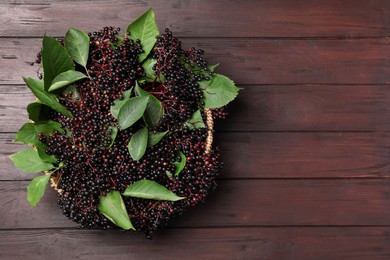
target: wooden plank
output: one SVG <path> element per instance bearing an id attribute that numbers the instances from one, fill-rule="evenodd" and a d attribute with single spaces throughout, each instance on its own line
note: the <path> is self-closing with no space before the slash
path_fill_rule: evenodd
<path id="1" fill-rule="evenodd" d="M 367 178 L 390 177 L 388 150 L 390 150 L 390 134 L 370 133 L 298 133 L 258 133 L 254 132 L 248 133 L 241 132 L 235 133 L 218 133 L 216 135 L 216 143 L 221 149 L 222 160 L 226 165 L 221 171 L 221 178 L 229 179 L 242 178 L 356 178 L 362 177 Z M 0 134 L 0 180 L 29 180 L 36 176 L 35 174 L 26 174 L 16 169 L 8 158 L 8 155 L 28 147 L 20 144 L 13 143 L 14 134 Z"/>
<path id="2" fill-rule="evenodd" d="M 288 85 L 263 85 L 261 86 L 244 86 L 236 101 L 228 106 L 229 115 L 226 120 L 217 121 L 217 129 L 225 131 L 359 131 L 390 130 L 390 85 Z"/>
<path id="3" fill-rule="evenodd" d="M 210 195 L 205 203 L 200 205 L 174 220 L 170 226 L 179 227 L 215 227 L 238 226 L 283 226 L 288 225 L 323 226 L 328 225 L 341 226 L 345 225 L 352 226 L 390 225 L 390 179 L 369 180 L 256 180 L 219 180 L 217 190 Z M 0 182 L 0 201 L 2 206 L 0 210 L 1 215 L 0 229 L 41 228 L 64 227 L 74 227 L 75 224 L 62 215 L 61 211 L 57 205 L 57 199 L 54 191 L 50 189 L 36 208 L 31 208 L 26 201 L 26 192 L 27 182 L 23 181 L 15 182 Z"/>
<path id="4" fill-rule="evenodd" d="M 340 85 L 336 86 L 328 85 L 247 85 L 240 93 L 236 101 L 228 106 L 229 115 L 226 120 L 216 120 L 216 129 L 222 131 L 376 131 L 390 131 L 390 85 Z M 33 101 L 34 97 L 27 87 L 19 85 L 0 85 L 0 113 L 2 124 L 0 124 L 0 132 L 16 132 L 27 119 L 26 106 Z"/>
<path id="5" fill-rule="evenodd" d="M 387 154 L 390 149 L 390 139 L 388 134 L 355 133 L 304 133 L 300 132 L 292 133 L 240 133 L 218 133 L 217 142 L 220 146 L 222 160 L 225 164 L 221 177 L 226 178 L 330 178 L 376 177 L 389 176 L 389 167 L 390 159 Z"/>
<path id="6" fill-rule="evenodd" d="M 0 231 L 0 256 L 4 259 L 14 260 L 27 258 L 32 260 L 53 259 L 146 259 L 222 259 L 293 259 L 344 260 L 389 259 L 390 255 L 390 227 L 367 228 L 363 227 L 355 228 L 346 227 L 330 228 L 326 227 L 316 228 L 270 228 L 252 227 L 249 228 L 171 229 L 162 231 L 155 235 L 153 240 L 146 240 L 143 235 L 134 235 L 123 232 L 107 231 L 65 230 L 40 230 Z"/>
<path id="7" fill-rule="evenodd" d="M 125 0 L 111 1 L 94 1 L 93 5 L 88 1 L 44 1 L 40 0 L 16 2 L 7 0 L 0 3 L 1 23 L 0 36 L 41 36 L 46 32 L 51 35 L 64 35 L 68 27 L 74 27 L 89 31 L 93 31 L 105 26 L 120 26 L 125 29 L 129 23 L 151 6 L 155 9 L 157 22 L 162 30 L 166 27 L 170 28 L 182 36 L 191 37 L 330 37 L 352 37 L 389 35 L 390 31 L 389 12 L 389 2 L 385 0 L 367 1 L 317 1 L 303 0 L 291 2 L 279 0 L 275 1 L 246 1 L 228 0 L 200 1 L 191 0 L 183 1 L 172 0 L 163 2 L 150 0 L 139 2 L 130 2 Z"/>
<path id="8" fill-rule="evenodd" d="M 239 84 L 294 84 L 309 83 L 332 84 L 383 84 L 390 83 L 390 63 L 388 62 L 390 54 L 390 42 L 388 38 L 360 39 L 298 39 L 294 40 L 235 38 L 209 38 L 205 39 L 184 39 L 184 45 L 188 47 L 193 46 L 204 49 L 210 63 L 218 63 L 222 64 L 216 71 L 227 75 L 233 79 Z M 0 84 L 23 84 L 21 76 L 36 76 L 37 66 L 32 67 L 27 64 L 35 60 L 36 52 L 40 51 L 41 39 L 29 39 L 1 38 L 0 43 Z"/>
<path id="9" fill-rule="evenodd" d="M 23 124 L 28 122 L 28 117 L 26 108 L 29 103 L 32 103 L 35 99 L 34 95 L 30 92 L 31 93 L 20 94 L 14 93 L 16 94 L 6 94 L 0 93 L 0 100 L 1 103 L 0 108 L 0 118 L 1 122 L 0 127 L 0 132 L 17 132 L 21 128 Z M 1 89 L 7 88 L 12 90 L 13 86 L 0 86 Z M 25 87 L 25 92 L 29 91 L 27 87 Z"/>

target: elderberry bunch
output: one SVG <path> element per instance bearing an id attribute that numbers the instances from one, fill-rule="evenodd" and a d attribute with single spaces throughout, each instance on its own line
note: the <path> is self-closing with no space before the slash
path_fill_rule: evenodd
<path id="1" fill-rule="evenodd" d="M 202 68 L 207 68 L 207 64 L 202 57 L 202 53 L 192 48 L 187 51 L 182 50 L 179 41 L 173 37 L 170 30 L 158 37 L 157 44 L 152 55 L 159 58 L 155 68 L 156 76 L 165 76 L 165 84 L 153 82 L 144 84 L 144 91 L 157 92 L 155 96 L 164 104 L 165 114 L 156 128 L 157 131 L 178 130 L 147 151 L 140 162 L 134 161 L 128 153 L 126 144 L 140 126 L 136 125 L 119 133 L 112 147 L 108 148 L 110 137 L 106 134 L 109 126 L 117 124 L 117 120 L 110 115 L 110 107 L 116 99 L 123 98 L 121 93 L 134 87 L 136 81 L 144 76 L 143 67 L 137 62 L 138 54 L 143 52 L 140 44 L 125 37 L 120 46 L 115 36 L 120 28 L 114 30 L 110 27 L 105 27 L 101 31 L 92 33 L 90 40 L 90 59 L 87 66 L 92 79 L 78 82 L 75 86 L 76 99 L 72 99 L 72 93 L 66 94 L 61 102 L 73 115 L 73 119 L 54 111 L 49 115 L 49 119 L 60 123 L 62 128 L 68 130 L 72 135 L 56 132 L 51 136 L 41 136 L 40 140 L 48 145 L 47 154 L 55 156 L 67 166 L 56 173 L 62 175 L 58 186 L 61 190 L 58 201 L 64 215 L 87 228 L 108 228 L 113 225 L 98 211 L 99 197 L 112 190 L 124 191 L 127 186 L 136 181 L 143 179 L 153 180 L 163 185 L 178 195 L 187 198 L 177 203 L 128 198 L 124 201 L 136 229 L 149 234 L 160 226 L 165 225 L 171 216 L 182 213 L 187 208 L 203 202 L 209 191 L 215 187 L 215 181 L 220 165 L 218 153 L 214 151 L 209 155 L 205 155 L 205 141 L 208 133 L 205 128 L 190 130 L 183 125 L 200 106 L 202 95 L 197 82 L 203 79 L 204 75 L 197 75 L 186 69 L 177 58 L 182 57 Z M 177 178 L 169 178 L 165 172 L 174 172 L 172 163 L 181 159 L 176 157 L 180 150 L 186 157 L 186 167 Z M 114 43 L 115 49 L 109 46 Z"/>
<path id="2" fill-rule="evenodd" d="M 105 27 L 99 31 L 87 34 L 72 28 L 62 41 L 45 36 L 42 51 L 37 54 L 37 63 L 42 64 L 45 74 L 37 76 L 44 81 L 25 79 L 27 85 L 39 99 L 27 108 L 31 122 L 24 125 L 18 133 L 15 140 L 35 146 L 35 150 L 23 151 L 11 157 L 15 165 L 22 170 L 33 172 L 48 170 L 45 175 L 37 177 L 28 188 L 28 200 L 34 207 L 43 194 L 45 184 L 50 181 L 58 191 L 58 203 L 64 215 L 84 228 L 112 228 L 133 229 L 151 236 L 155 230 L 166 225 L 171 218 L 204 201 L 210 191 L 216 188 L 216 178 L 222 165 L 218 148 L 212 145 L 213 135 L 213 119 L 226 117 L 225 105 L 235 98 L 238 90 L 230 79 L 213 71 L 216 66 L 210 66 L 203 56 L 204 52 L 195 48 L 183 49 L 181 42 L 167 29 L 160 35 L 155 24 L 153 11 L 149 10 L 131 25 L 124 36 L 119 36 L 120 28 Z M 151 24 L 148 31 L 157 31 L 153 38 L 142 38 L 145 34 L 136 30 L 138 21 Z M 34 159 L 39 167 L 28 167 L 22 164 L 23 157 L 30 156 L 30 161 Z M 59 67 L 48 67 L 48 60 L 62 61 Z"/>

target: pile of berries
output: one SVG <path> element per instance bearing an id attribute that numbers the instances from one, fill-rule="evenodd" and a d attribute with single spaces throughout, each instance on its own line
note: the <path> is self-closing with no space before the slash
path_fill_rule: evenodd
<path id="1" fill-rule="evenodd" d="M 206 142 L 209 132 L 207 128 L 189 128 L 186 123 L 199 108 L 205 122 L 205 114 L 202 110 L 203 98 L 198 82 L 202 80 L 208 80 L 213 74 L 203 56 L 203 51 L 192 48 L 184 51 L 179 40 L 175 38 L 168 29 L 157 37 L 157 41 L 150 55 L 157 61 L 152 67 L 155 79 L 151 80 L 144 80 L 147 75 L 145 68 L 137 59 L 143 51 L 141 42 L 131 40 L 128 36 L 118 37 L 119 28 L 106 27 L 101 30 L 90 34 L 90 46 L 87 67 L 90 77 L 75 83 L 73 89 L 60 98 L 60 103 L 74 115 L 72 119 L 52 110 L 49 115 L 49 119 L 60 123 L 64 132 L 54 131 L 53 135 L 40 135 L 40 140 L 48 146 L 46 153 L 54 156 L 67 166 L 56 171 L 54 175 L 57 179 L 58 201 L 64 215 L 85 228 L 112 228 L 116 226 L 98 211 L 99 197 L 113 190 L 124 191 L 130 184 L 143 179 L 152 180 L 164 186 L 177 195 L 186 198 L 177 202 L 151 200 L 128 197 L 124 197 L 124 202 L 135 228 L 149 236 L 158 228 L 165 226 L 170 218 L 183 212 L 187 209 L 203 202 L 208 193 L 216 187 L 215 179 L 222 164 L 219 159 L 219 153 L 217 148 L 212 149 L 206 153 Z M 135 88 L 136 82 L 145 91 L 157 98 L 162 104 L 165 112 L 158 124 L 151 131 L 169 133 L 158 143 L 148 148 L 140 161 L 133 160 L 129 154 L 127 145 L 132 135 L 142 127 L 141 122 L 119 132 L 114 142 L 110 145 L 112 127 L 116 127 L 119 121 L 110 114 L 110 108 L 115 100 L 124 98 L 122 93 Z M 182 160 L 178 153 L 184 154 L 186 161 L 185 167 L 178 176 L 167 175 L 175 171 L 173 163 Z M 226 116 L 223 109 L 210 109 L 214 119 Z M 196 73 L 192 68 L 196 68 L 204 73 Z M 37 64 L 41 62 L 38 54 Z"/>

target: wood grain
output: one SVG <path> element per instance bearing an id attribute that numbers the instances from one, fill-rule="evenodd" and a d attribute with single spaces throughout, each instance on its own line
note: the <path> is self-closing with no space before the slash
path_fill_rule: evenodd
<path id="1" fill-rule="evenodd" d="M 230 77 L 240 84 L 298 84 L 309 83 L 332 84 L 390 84 L 390 65 L 388 57 L 390 56 L 390 42 L 389 38 L 359 39 L 304 39 L 284 40 L 278 39 L 222 38 L 192 39 L 184 40 L 185 47 L 193 46 L 204 49 L 210 64 L 217 63 L 221 64 L 217 71 Z M 41 39 L 31 39 L 0 38 L 0 84 L 23 84 L 21 76 L 29 76 L 36 77 L 37 66 L 32 67 L 28 64 L 35 59 L 36 53 L 41 49 Z"/>
<path id="2" fill-rule="evenodd" d="M 382 180 L 246 180 L 219 180 L 217 190 L 210 195 L 205 203 L 188 211 L 182 216 L 175 219 L 170 226 L 176 227 L 202 227 L 251 226 L 280 226 L 293 225 L 324 226 L 328 225 L 335 226 L 363 226 L 390 225 L 390 179 Z M 31 208 L 26 201 L 26 189 L 28 182 L 20 181 L 18 182 L 0 182 L 0 199 L 1 203 L 0 214 L 1 218 L 0 229 L 75 227 L 74 223 L 64 217 L 56 203 L 57 199 L 54 191 L 50 189 L 36 208 Z"/>
<path id="3" fill-rule="evenodd" d="M 7 0 L 0 3 L 0 36 L 41 36 L 46 32 L 51 35 L 62 36 L 70 26 L 89 31 L 95 31 L 106 25 L 119 26 L 125 29 L 129 23 L 151 6 L 156 10 L 156 19 L 160 29 L 170 28 L 180 36 L 191 37 L 346 37 L 353 37 L 389 35 L 390 31 L 388 24 L 389 4 L 387 0 L 363 1 L 317 1 L 303 0 L 288 2 L 280 0 L 274 1 L 264 1 L 248 0 L 244 1 L 230 0 L 198 1 L 193 0 L 181 1 L 177 0 L 163 1 L 127 1 L 123 0 L 111 1 L 96 1 L 92 4 L 88 1 L 44 1 L 40 0 L 20 1 L 16 2 Z"/>
<path id="4" fill-rule="evenodd" d="M 271 228 L 252 227 L 248 228 L 175 229 L 171 229 L 159 232 L 152 240 L 148 240 L 142 235 L 133 235 L 122 232 L 110 231 L 64 230 L 32 230 L 0 231 L 0 256 L 4 259 L 14 260 L 19 259 L 24 260 L 27 255 L 30 260 L 63 259 L 110 259 L 114 254 L 116 259 L 171 259 L 175 258 L 190 259 L 254 259 L 258 260 L 273 259 L 285 260 L 290 259 L 312 259 L 325 260 L 330 259 L 339 260 L 352 259 L 350 260 L 385 259 L 390 258 L 390 249 L 388 245 L 390 241 L 390 227 L 367 228 L 363 227 L 343 227 L 331 228 L 327 227 L 311 228 Z"/>
<path id="5" fill-rule="evenodd" d="M 367 178 L 390 177 L 389 165 L 390 133 L 320 133 L 301 132 L 291 133 L 262 133 L 250 132 L 224 133 L 216 133 L 216 144 L 220 146 L 222 159 L 225 165 L 221 172 L 221 178 L 226 179 L 255 178 L 259 179 L 266 178 L 356 178 L 362 177 Z M 0 134 L 0 180 L 30 180 L 37 174 L 26 174 L 16 169 L 8 158 L 10 154 L 28 147 L 20 144 L 13 143 L 14 134 Z"/>
<path id="6" fill-rule="evenodd" d="M 237 259 L 333 259 L 390 259 L 390 68 L 390 2 L 386 0 L 359 1 L 261 0 L 188 0 L 146 1 L 32 0 L 3 0 L 0 6 L 0 259 Z M 230 117 L 217 123 L 216 144 L 220 145 L 225 166 L 218 181 L 218 189 L 209 196 L 206 202 L 178 217 L 164 230 L 158 232 L 151 242 L 143 236 L 116 231 L 77 230 L 75 224 L 63 216 L 58 206 L 55 192 L 49 188 L 39 206 L 32 209 L 25 199 L 28 181 L 35 176 L 20 172 L 13 167 L 6 156 L 26 146 L 12 143 L 13 135 L 27 119 L 25 108 L 34 98 L 23 84 L 21 76 L 35 77 L 39 67 L 29 65 L 41 47 L 41 36 L 45 34 L 62 37 L 70 26 L 92 32 L 108 25 L 120 26 L 123 32 L 129 22 L 149 8 L 154 7 L 159 28 L 171 28 L 187 47 L 193 46 L 204 49 L 210 63 L 221 63 L 217 72 L 227 75 L 244 88 L 236 102 L 229 106 Z"/>
<path id="7" fill-rule="evenodd" d="M 340 85 L 336 86 L 326 85 L 246 85 L 236 100 L 227 106 L 229 114 L 226 120 L 216 120 L 216 129 L 220 131 L 377 131 L 390 131 L 390 85 Z M 0 132 L 16 132 L 27 119 L 26 106 L 33 101 L 34 97 L 26 86 L 19 85 L 0 85 Z"/>
<path id="8" fill-rule="evenodd" d="M 390 85 L 288 85 L 261 85 L 259 86 L 245 86 L 235 101 L 228 105 L 229 114 L 226 120 L 217 121 L 217 129 L 224 131 L 376 131 L 390 131 Z"/>

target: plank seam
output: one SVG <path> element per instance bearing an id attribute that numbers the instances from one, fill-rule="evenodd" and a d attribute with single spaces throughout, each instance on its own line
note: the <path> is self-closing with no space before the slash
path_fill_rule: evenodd
<path id="1" fill-rule="evenodd" d="M 175 35 L 175 37 L 179 38 L 180 40 L 185 39 L 185 40 L 190 39 L 225 39 L 227 40 L 232 39 L 255 40 L 294 40 L 298 41 L 303 40 L 368 40 L 387 39 L 390 35 L 370 36 L 358 36 L 360 35 L 354 36 L 314 36 L 310 37 L 304 36 L 305 37 L 297 36 L 290 36 L 286 37 L 280 36 L 252 36 L 254 37 L 246 36 L 236 36 L 238 37 L 230 36 L 222 36 L 218 37 L 210 36 L 195 36 L 190 37 L 186 36 Z M 17 39 L 42 39 L 44 35 L 40 36 L 36 36 L 10 35 L 1 35 L 0 39 L 8 39 L 12 38 Z M 62 39 L 64 35 L 59 36 L 51 35 L 51 37 Z"/>
<path id="2" fill-rule="evenodd" d="M 199 226 L 193 227 L 195 226 L 169 227 L 164 228 L 166 229 L 161 229 L 161 231 L 166 230 L 182 230 L 187 229 L 191 230 L 198 229 L 223 229 L 252 228 L 271 228 L 269 229 L 288 228 L 311 229 L 320 228 L 379 228 L 390 228 L 390 225 L 241 225 L 224 225 L 222 226 Z M 25 231 L 54 230 L 67 230 L 72 231 L 72 230 L 80 232 L 120 232 L 125 233 L 125 231 L 119 230 L 109 230 L 87 229 L 81 229 L 77 227 L 48 227 L 46 228 L 22 228 L 0 229 L 0 231 L 15 232 Z"/>

